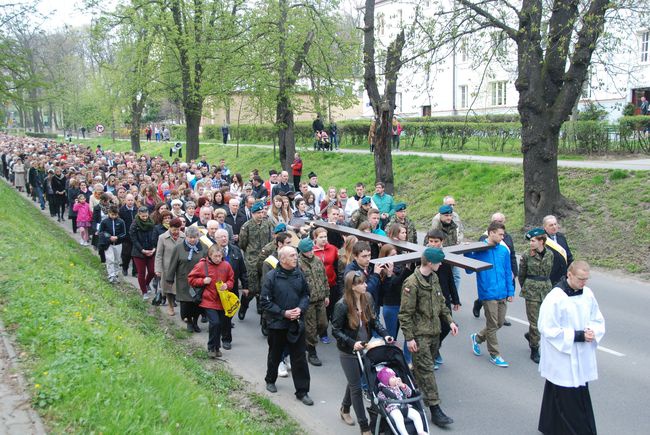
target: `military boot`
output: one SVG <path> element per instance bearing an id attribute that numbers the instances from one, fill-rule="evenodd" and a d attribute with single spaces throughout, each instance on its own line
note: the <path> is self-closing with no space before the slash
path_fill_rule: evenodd
<path id="1" fill-rule="evenodd" d="M 430 406 L 431 418 L 433 423 L 438 426 L 441 427 L 451 424 L 454 422 L 452 418 L 448 417 L 441 409 L 439 405 Z"/>
<path id="2" fill-rule="evenodd" d="M 531 347 L 531 350 L 530 359 L 537 364 L 539 364 L 540 358 L 539 348 L 535 347 Z"/>

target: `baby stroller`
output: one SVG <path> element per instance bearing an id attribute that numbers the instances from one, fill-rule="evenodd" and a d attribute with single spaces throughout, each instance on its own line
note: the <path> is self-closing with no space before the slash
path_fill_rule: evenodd
<path id="1" fill-rule="evenodd" d="M 368 409 L 370 417 L 370 427 L 373 435 L 386 434 L 400 435 L 391 417 L 385 410 L 386 405 L 391 403 L 400 404 L 410 404 L 420 415 L 425 431 L 429 432 L 429 425 L 427 419 L 422 395 L 416 387 L 413 376 L 408 367 L 400 348 L 392 345 L 382 345 L 369 349 L 362 357 L 361 352 L 357 352 L 362 374 L 368 386 L 368 394 L 372 405 Z M 410 398 L 402 400 L 383 400 L 378 397 L 379 392 L 377 374 L 383 367 L 390 367 L 411 389 L 413 394 Z M 410 434 L 418 433 L 410 420 L 405 420 L 406 428 Z"/>
<path id="2" fill-rule="evenodd" d="M 324 131 L 316 131 L 315 136 L 315 141 L 314 150 L 332 150 L 332 146 L 328 134 Z"/>

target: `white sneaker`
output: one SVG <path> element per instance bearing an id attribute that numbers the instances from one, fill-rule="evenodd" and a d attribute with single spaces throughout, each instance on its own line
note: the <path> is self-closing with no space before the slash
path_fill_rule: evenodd
<path id="1" fill-rule="evenodd" d="M 148 300 L 150 297 L 150 292 L 145 292 L 147 293 L 143 294 L 142 298 L 144 299 L 142 300 Z"/>
<path id="2" fill-rule="evenodd" d="M 84 240 L 80 240 L 79 243 L 81 246 L 85 246 L 85 242 Z"/>
<path id="3" fill-rule="evenodd" d="M 281 377 L 288 377 L 288 373 L 286 365 L 283 361 L 281 361 L 278 368 L 278 376 Z"/>

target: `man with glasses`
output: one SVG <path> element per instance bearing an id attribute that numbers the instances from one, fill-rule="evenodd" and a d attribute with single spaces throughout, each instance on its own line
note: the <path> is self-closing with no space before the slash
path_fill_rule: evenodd
<path id="1" fill-rule="evenodd" d="M 605 322 L 593 292 L 585 285 L 590 276 L 590 267 L 585 261 L 575 261 L 569 266 L 566 278 L 562 278 L 546 297 L 541 305 L 538 324 L 541 340 L 541 355 L 539 367 L 540 373 L 546 380 L 539 421 L 538 430 L 545 434 L 596 434 L 596 426 L 587 383 L 597 380 L 596 350 L 605 332 Z"/>

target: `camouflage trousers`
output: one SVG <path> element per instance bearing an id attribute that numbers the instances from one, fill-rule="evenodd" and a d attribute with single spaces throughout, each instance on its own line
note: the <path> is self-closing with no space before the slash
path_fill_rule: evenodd
<path id="1" fill-rule="evenodd" d="M 423 392 L 425 405 L 432 406 L 440 404 L 437 385 L 434 372 L 434 358 L 438 351 L 440 342 L 438 334 L 435 336 L 424 336 L 415 338 L 419 351 L 412 353 L 413 365 L 413 372 L 419 389 Z"/>
<path id="2" fill-rule="evenodd" d="M 255 264 L 246 264 L 248 281 L 249 283 L 249 288 L 250 293 L 249 295 L 249 299 L 260 294 L 261 290 L 261 277 L 259 275 Z"/>
<path id="3" fill-rule="evenodd" d="M 538 348 L 540 340 L 540 334 L 537 326 L 541 302 L 539 301 L 526 300 L 526 312 L 529 324 L 529 343 L 531 348 Z"/>
<path id="4" fill-rule="evenodd" d="M 312 302 L 311 301 L 305 314 L 305 320 L 306 342 L 308 348 L 316 346 L 319 340 L 320 335 L 326 332 L 328 326 L 328 322 L 324 300 Z"/>

